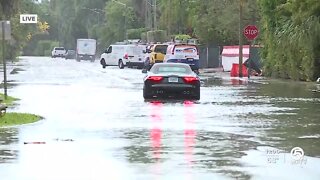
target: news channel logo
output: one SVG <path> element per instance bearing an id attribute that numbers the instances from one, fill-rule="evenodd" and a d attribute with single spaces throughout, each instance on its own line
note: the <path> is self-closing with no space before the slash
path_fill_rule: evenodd
<path id="1" fill-rule="evenodd" d="M 20 14 L 20 23 L 25 24 L 36 24 L 38 21 L 38 15 L 36 14 Z"/>
<path id="2" fill-rule="evenodd" d="M 293 165 L 304 165 L 307 163 L 307 159 L 305 157 L 304 150 L 300 147 L 295 147 L 291 149 L 290 154 L 289 153 L 282 150 L 276 149 L 275 148 L 269 149 L 266 150 L 267 160 L 267 161 L 269 164 L 286 163 L 284 164 L 289 163 Z M 290 156 L 289 158 L 287 157 Z"/>
<path id="3" fill-rule="evenodd" d="M 291 158 L 294 160 L 299 160 L 303 159 L 304 155 L 304 150 L 302 148 L 298 147 L 294 147 L 294 149 L 293 147 L 290 153 L 291 153 Z"/>

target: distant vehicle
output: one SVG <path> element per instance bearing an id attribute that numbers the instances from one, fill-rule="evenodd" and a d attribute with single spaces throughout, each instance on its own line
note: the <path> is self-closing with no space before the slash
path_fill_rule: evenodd
<path id="1" fill-rule="evenodd" d="M 166 50 L 168 46 L 167 44 L 153 44 L 148 46 L 145 52 L 146 54 L 144 69 L 150 70 L 153 65 L 153 64 L 158 63 L 163 63 L 164 57 L 166 53 Z"/>
<path id="2" fill-rule="evenodd" d="M 77 39 L 77 44 L 76 59 L 77 61 L 84 60 L 91 60 L 89 61 L 93 62 L 95 61 L 96 49 L 96 40 L 94 39 Z"/>
<path id="3" fill-rule="evenodd" d="M 148 73 L 144 68 L 143 72 L 148 74 L 144 77 L 143 95 L 144 99 L 151 99 L 155 97 L 180 97 L 193 99 L 200 100 L 200 80 L 197 74 L 193 72 L 189 65 L 182 63 L 155 63 Z"/>
<path id="4" fill-rule="evenodd" d="M 151 68 L 150 57 L 151 51 L 152 53 L 151 49 L 153 45 L 149 45 L 145 47 L 147 48 L 142 52 L 145 53 L 144 60 L 144 65 L 143 69 L 150 70 Z"/>
<path id="5" fill-rule="evenodd" d="M 126 44 L 122 45 L 110 45 L 105 52 L 101 55 L 100 62 L 103 68 L 107 66 L 117 66 L 121 69 L 122 69 L 126 66 L 130 68 L 136 66 L 140 69 L 142 69 L 144 65 L 145 54 L 142 52 L 144 51 L 146 47 L 145 45 L 135 44 Z"/>
<path id="6" fill-rule="evenodd" d="M 190 65 L 191 69 L 197 73 L 198 75 L 199 73 L 199 51 L 197 46 L 193 44 L 172 44 L 167 47 L 166 56 L 165 54 L 164 61 L 165 63 L 169 62 L 176 63 L 184 63 Z"/>
<path id="7" fill-rule="evenodd" d="M 54 47 L 54 48 L 51 53 L 51 57 L 53 58 L 58 57 L 65 57 L 66 51 L 67 50 L 63 47 Z"/>
<path id="8" fill-rule="evenodd" d="M 65 59 L 75 59 L 76 58 L 76 54 L 75 50 L 68 50 L 65 56 Z"/>
<path id="9" fill-rule="evenodd" d="M 164 59 L 164 57 L 166 54 L 167 49 L 168 45 L 164 44 L 155 44 L 151 47 L 150 62 L 151 64 L 160 63 L 162 63 Z"/>

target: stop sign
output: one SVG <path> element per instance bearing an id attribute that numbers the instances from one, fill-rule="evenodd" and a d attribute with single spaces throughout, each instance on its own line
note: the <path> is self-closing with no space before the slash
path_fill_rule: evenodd
<path id="1" fill-rule="evenodd" d="M 244 29 L 244 33 L 243 31 L 245 37 L 249 40 L 253 40 L 257 37 L 259 33 L 258 28 L 254 25 L 249 25 Z"/>

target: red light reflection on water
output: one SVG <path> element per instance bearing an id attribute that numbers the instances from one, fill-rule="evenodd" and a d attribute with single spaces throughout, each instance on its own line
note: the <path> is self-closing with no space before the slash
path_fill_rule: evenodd
<path id="1" fill-rule="evenodd" d="M 161 124 L 162 120 L 161 116 L 162 108 L 162 103 L 158 101 L 154 101 L 156 102 L 151 102 L 151 115 L 150 115 L 152 123 L 152 126 L 150 130 L 150 137 L 152 153 L 152 156 L 155 161 L 155 163 L 152 169 L 155 174 L 160 174 L 161 169 L 160 166 L 161 151 L 162 145 L 161 139 L 162 137 L 162 133 Z"/>
<path id="2" fill-rule="evenodd" d="M 240 79 L 236 79 L 232 78 L 231 81 L 232 85 L 245 85 L 249 83 L 245 80 Z"/>
<path id="3" fill-rule="evenodd" d="M 152 126 L 150 130 L 150 137 L 153 160 L 154 159 L 156 160 L 155 165 L 153 170 L 157 174 L 161 173 L 160 172 L 160 163 L 162 147 L 162 135 L 163 131 L 161 126 L 162 120 L 163 122 L 162 116 L 163 104 L 160 102 L 156 101 L 150 103 L 151 107 L 151 113 L 150 115 L 152 123 Z M 193 163 L 193 154 L 194 148 L 196 141 L 195 142 L 196 134 L 197 134 L 194 125 L 195 125 L 195 121 L 196 119 L 194 113 L 194 103 L 191 101 L 184 101 L 183 105 L 184 111 L 184 123 L 185 127 L 183 131 L 184 131 L 184 155 L 188 165 L 189 166 L 191 167 Z"/>
<path id="4" fill-rule="evenodd" d="M 195 122 L 195 118 L 193 110 L 194 108 L 194 103 L 191 101 L 185 101 L 184 104 L 185 125 L 184 134 L 184 149 L 186 161 L 188 162 L 188 163 L 190 167 L 193 163 L 193 151 L 195 144 L 196 131 L 194 126 Z"/>
<path id="5" fill-rule="evenodd" d="M 161 125 L 162 120 L 161 115 L 162 107 L 162 103 L 156 101 L 151 103 L 151 115 L 152 125 L 153 127 L 151 128 L 150 135 L 151 143 L 153 152 L 153 156 L 156 160 L 160 160 L 161 144 L 162 130 L 160 125 Z"/>

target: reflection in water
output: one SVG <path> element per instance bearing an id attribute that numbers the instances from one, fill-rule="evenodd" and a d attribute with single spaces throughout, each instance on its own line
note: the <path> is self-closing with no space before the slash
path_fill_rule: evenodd
<path id="1" fill-rule="evenodd" d="M 152 150 L 150 146 L 146 141 L 148 141 L 149 137 L 147 131 L 143 130 L 133 130 L 135 131 L 126 130 L 126 132 L 124 132 L 124 136 L 123 138 L 130 140 L 131 144 L 130 142 L 127 147 L 126 145 L 124 148 L 125 152 L 126 150 L 128 161 L 131 163 L 141 163 L 145 164 L 154 163 L 154 160 L 151 154 L 150 156 L 149 154 Z"/>
<path id="2" fill-rule="evenodd" d="M 18 155 L 18 151 L 14 148 L 11 146 L 18 143 L 18 130 L 16 129 L 14 129 L 0 128 L 0 163 L 3 163 L 12 162 L 12 161 L 17 159 Z"/>
<path id="3" fill-rule="evenodd" d="M 231 81 L 232 85 L 244 85 L 248 84 L 248 81 L 246 80 L 237 79 L 231 78 Z"/>
<path id="4" fill-rule="evenodd" d="M 157 161 L 160 159 L 161 145 L 161 139 L 162 131 L 160 125 L 162 119 L 161 118 L 161 114 L 160 116 L 162 104 L 159 102 L 152 102 L 151 105 L 152 105 L 151 116 L 152 122 L 152 126 L 153 126 L 150 132 L 150 136 L 152 147 L 154 159 Z"/>
<path id="5" fill-rule="evenodd" d="M 153 168 L 154 173 L 156 174 L 160 174 L 160 168 L 161 148 L 161 139 L 162 133 L 161 124 L 160 124 L 162 120 L 161 117 L 162 106 L 161 102 L 151 102 L 151 113 L 152 127 L 150 131 L 150 137 L 152 149 L 153 159 L 155 160 L 155 164 Z"/>
<path id="6" fill-rule="evenodd" d="M 163 121 L 161 116 L 163 109 L 162 110 L 163 104 L 160 102 L 151 102 L 151 115 L 152 127 L 150 131 L 150 137 L 153 157 L 155 161 L 154 172 L 155 174 L 159 174 L 160 170 L 160 162 L 162 150 L 162 130 L 161 125 L 162 121 Z M 185 159 L 190 169 L 191 166 L 192 168 L 193 158 L 193 151 L 195 144 L 196 131 L 194 126 L 195 120 L 194 111 L 193 113 L 194 103 L 191 101 L 186 101 L 183 103 L 184 111 L 184 120 L 185 128 L 183 129 L 184 133 L 184 147 L 183 151 L 184 153 Z"/>
<path id="7" fill-rule="evenodd" d="M 185 152 L 185 156 L 189 166 L 192 166 L 193 158 L 193 149 L 195 145 L 195 141 L 196 133 L 194 125 L 195 121 L 195 119 L 193 109 L 194 105 L 192 101 L 185 101 L 184 105 L 185 121 L 185 125 L 184 136 Z"/>
<path id="8" fill-rule="evenodd" d="M 193 179 L 192 174 L 190 171 L 190 169 L 192 166 L 194 161 L 193 156 L 193 150 L 195 146 L 195 141 L 196 133 L 194 125 L 195 121 L 195 118 L 193 110 L 194 106 L 193 102 L 191 101 L 185 101 L 184 104 L 184 112 L 185 120 L 184 139 L 184 148 L 185 158 L 189 167 L 188 178 L 189 179 Z"/>
<path id="9" fill-rule="evenodd" d="M 266 115 L 262 118 L 270 119 L 274 121 L 271 128 L 267 130 L 268 135 L 260 138 L 269 145 L 286 151 L 290 151 L 294 146 L 302 147 L 307 155 L 315 157 L 320 157 L 319 146 L 320 148 L 320 142 L 318 137 L 319 133 L 320 125 L 319 121 L 320 117 L 320 93 L 313 93 L 311 90 L 315 88 L 313 83 L 298 82 L 273 80 L 268 85 L 262 85 L 257 92 L 257 94 L 267 98 L 271 104 L 278 107 L 289 108 L 293 109 L 289 112 L 287 111 L 270 115 Z M 275 139 L 280 139 L 277 141 L 273 140 Z"/>

